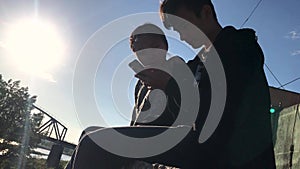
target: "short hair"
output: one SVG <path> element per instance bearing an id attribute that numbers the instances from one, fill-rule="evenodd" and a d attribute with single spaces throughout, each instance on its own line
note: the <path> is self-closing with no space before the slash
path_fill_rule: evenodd
<path id="1" fill-rule="evenodd" d="M 209 5 L 211 7 L 214 18 L 217 20 L 216 12 L 212 3 L 211 0 L 164 0 L 160 5 L 160 16 L 163 23 L 166 28 L 169 29 L 173 26 L 172 25 L 168 20 L 166 15 L 170 14 L 176 16 L 176 14 L 179 8 L 183 6 L 190 10 L 191 10 L 197 15 L 195 16 L 200 16 L 201 14 L 202 7 L 205 5 Z"/>
<path id="2" fill-rule="evenodd" d="M 144 24 L 139 26 L 131 33 L 130 38 L 130 46 L 132 50 L 132 51 L 136 52 L 136 50 L 134 46 L 134 43 L 136 43 L 138 38 L 143 36 L 147 36 L 158 37 L 162 39 L 168 48 L 168 43 L 165 35 L 161 28 L 151 23 L 146 23 Z"/>

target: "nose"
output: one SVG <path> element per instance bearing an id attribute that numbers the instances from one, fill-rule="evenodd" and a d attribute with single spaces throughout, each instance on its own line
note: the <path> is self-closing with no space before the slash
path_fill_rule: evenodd
<path id="1" fill-rule="evenodd" d="M 184 35 L 181 33 L 179 33 L 180 39 L 181 41 L 185 41 Z"/>
<path id="2" fill-rule="evenodd" d="M 179 33 L 180 39 L 181 41 L 185 41 L 186 43 L 186 36 L 181 32 Z"/>
<path id="3" fill-rule="evenodd" d="M 183 37 L 181 36 L 180 35 L 180 40 L 183 41 L 185 41 Z"/>

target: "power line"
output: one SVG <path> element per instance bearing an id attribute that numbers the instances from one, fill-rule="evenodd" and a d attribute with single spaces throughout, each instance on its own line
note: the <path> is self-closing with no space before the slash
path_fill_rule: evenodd
<path id="1" fill-rule="evenodd" d="M 290 81 L 289 82 L 284 84 L 279 87 L 280 88 L 292 83 L 300 79 L 300 77 L 299 77 L 295 79 Z"/>
<path id="2" fill-rule="evenodd" d="M 283 86 L 280 82 L 271 70 L 265 62 L 265 65 L 270 72 L 271 74 L 275 79 L 280 86 L 279 88 L 281 88 L 281 86 L 284 90 L 284 86 L 283 88 L 284 84 Z"/>
<path id="3" fill-rule="evenodd" d="M 261 4 L 262 0 L 260 0 L 250 14 L 243 23 L 240 28 L 241 28 L 246 24 L 253 14 L 260 4 Z"/>

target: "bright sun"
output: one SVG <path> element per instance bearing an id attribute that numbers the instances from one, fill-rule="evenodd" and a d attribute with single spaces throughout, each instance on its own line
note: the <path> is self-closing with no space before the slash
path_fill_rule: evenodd
<path id="1" fill-rule="evenodd" d="M 27 73 L 34 74 L 43 74 L 48 73 L 52 70 L 62 62 L 62 58 L 64 54 L 64 45 L 61 38 L 58 34 L 54 26 L 49 23 L 44 22 L 32 19 L 26 19 L 15 23 L 16 24 L 10 24 L 5 35 L 5 48 L 6 48 L 10 58 L 18 68 Z"/>

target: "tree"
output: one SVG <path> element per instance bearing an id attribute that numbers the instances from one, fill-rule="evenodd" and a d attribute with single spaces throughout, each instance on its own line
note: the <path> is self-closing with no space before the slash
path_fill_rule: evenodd
<path id="1" fill-rule="evenodd" d="M 31 111 L 33 108 L 33 104 L 36 100 L 37 96 L 31 96 L 28 92 L 28 87 L 20 87 L 20 81 L 14 81 L 10 79 L 7 82 L 3 80 L 0 74 L 0 168 L 25 168 L 26 160 L 30 158 L 30 154 L 34 152 L 34 148 L 36 148 L 38 143 L 42 140 L 37 132 L 43 118 L 43 114 L 32 114 Z"/>

